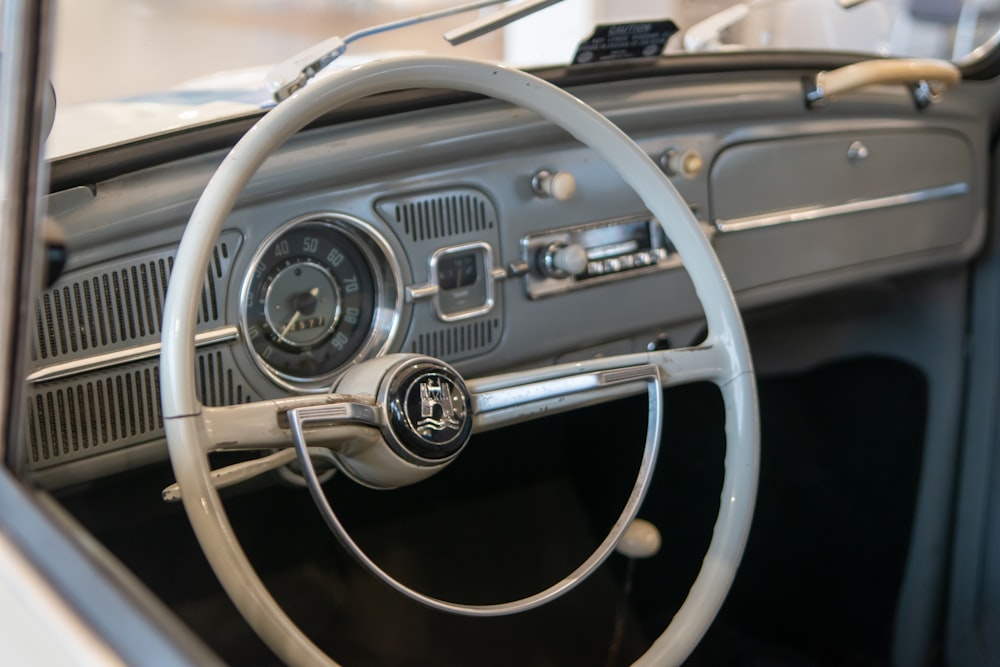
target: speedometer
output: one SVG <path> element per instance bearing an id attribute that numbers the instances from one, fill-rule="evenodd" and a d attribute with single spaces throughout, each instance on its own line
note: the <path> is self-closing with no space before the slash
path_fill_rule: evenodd
<path id="1" fill-rule="evenodd" d="M 387 316 L 394 321 L 392 278 L 379 270 L 394 265 L 387 255 L 388 247 L 357 221 L 345 216 L 325 215 L 296 220 L 284 226 L 268 239 L 256 255 L 242 291 L 242 313 L 245 337 L 259 367 L 280 384 L 298 389 L 324 386 L 347 364 L 388 339 Z"/>

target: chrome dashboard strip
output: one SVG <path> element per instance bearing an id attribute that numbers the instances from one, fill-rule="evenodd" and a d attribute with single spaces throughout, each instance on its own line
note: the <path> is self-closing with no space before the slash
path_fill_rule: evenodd
<path id="1" fill-rule="evenodd" d="M 160 354 L 161 344 L 157 342 L 76 360 L 50 365 L 30 373 L 27 378 L 27 382 L 33 384 L 61 379 L 71 376 L 152 358 Z M 239 336 L 239 329 L 233 325 L 195 334 L 195 347 L 209 346 L 236 340 Z"/>
<path id="2" fill-rule="evenodd" d="M 814 206 L 792 209 L 728 220 L 718 219 L 713 223 L 719 233 L 737 232 L 769 227 L 798 222 L 807 222 L 837 216 L 870 211 L 948 198 L 966 194 L 971 190 L 967 182 L 957 182 L 951 184 L 894 195 L 851 201 L 843 204 L 828 206 Z"/>

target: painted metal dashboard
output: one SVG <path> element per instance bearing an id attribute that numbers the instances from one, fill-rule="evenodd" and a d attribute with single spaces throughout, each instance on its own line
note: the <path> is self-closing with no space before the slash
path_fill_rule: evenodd
<path id="1" fill-rule="evenodd" d="M 269 160 L 242 194 L 214 250 L 199 313 L 197 359 L 201 401 L 215 406 L 324 390 L 348 364 L 385 351 L 412 351 L 445 359 L 469 377 L 519 367 L 691 342 L 699 335 L 701 315 L 681 259 L 636 197 L 601 160 L 529 112 L 482 99 L 311 129 L 294 138 Z M 969 259 L 983 241 L 987 195 L 983 181 L 987 141 L 961 89 L 929 109 L 915 110 L 905 89 L 876 88 L 818 109 L 804 108 L 798 74 L 765 72 L 756 75 L 660 77 L 584 86 L 572 91 L 619 123 L 668 174 L 712 239 L 741 305 L 748 308 L 886 276 Z M 67 233 L 70 259 L 66 274 L 38 300 L 26 415 L 28 466 L 44 484 L 58 487 L 166 458 L 159 404 L 158 354 L 163 300 L 182 227 L 222 153 L 212 151 L 51 194 L 48 211 Z"/>

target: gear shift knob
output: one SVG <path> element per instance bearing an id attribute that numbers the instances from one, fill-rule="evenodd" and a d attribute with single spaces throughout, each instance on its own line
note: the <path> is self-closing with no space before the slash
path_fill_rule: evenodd
<path id="1" fill-rule="evenodd" d="M 616 551 L 629 558 L 650 558 L 659 552 L 662 542 L 660 533 L 656 526 L 644 519 L 636 518 L 630 524 L 616 547 Z"/>

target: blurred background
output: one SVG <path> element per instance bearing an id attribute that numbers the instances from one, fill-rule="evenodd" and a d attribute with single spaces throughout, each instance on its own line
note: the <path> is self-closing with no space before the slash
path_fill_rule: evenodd
<path id="1" fill-rule="evenodd" d="M 683 31 L 669 42 L 667 51 L 755 48 L 829 48 L 962 59 L 992 35 L 1000 24 L 999 0 L 869 0 L 846 10 L 849 0 L 566 0 L 517 24 L 457 48 L 449 46 L 440 35 L 495 9 L 486 9 L 368 39 L 352 46 L 350 53 L 357 55 L 387 51 L 437 51 L 510 62 L 518 66 L 568 63 L 577 43 L 591 33 L 594 23 L 672 18 Z M 311 45 L 334 35 L 343 37 L 359 29 L 459 3 L 447 0 L 57 0 L 56 42 L 53 79 L 60 105 L 124 97 L 163 90 L 212 73 L 266 66 L 289 57 Z M 734 8 L 739 11 L 727 21 L 710 23 L 721 11 Z M 703 41 L 684 40 L 686 32 L 702 30 Z"/>

